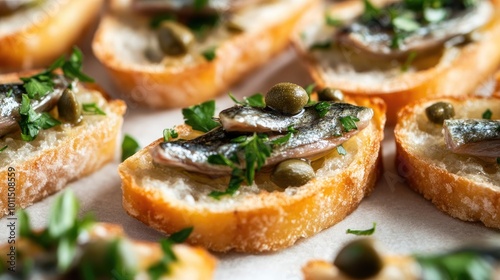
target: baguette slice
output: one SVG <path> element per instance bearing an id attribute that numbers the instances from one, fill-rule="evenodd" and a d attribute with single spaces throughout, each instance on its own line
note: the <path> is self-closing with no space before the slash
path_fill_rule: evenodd
<path id="1" fill-rule="evenodd" d="M 397 154 L 396 165 L 399 174 L 407 180 L 411 188 L 420 193 L 444 212 L 454 217 L 467 221 L 480 221 L 489 227 L 500 228 L 500 166 L 494 158 L 489 161 L 471 156 L 455 154 L 447 150 L 442 131 L 442 126 L 429 122 L 425 114 L 425 108 L 440 100 L 453 104 L 455 111 L 455 118 L 482 118 L 482 114 L 489 108 L 493 113 L 492 119 L 500 119 L 500 98 L 449 98 L 426 100 L 413 103 L 403 108 L 399 113 L 398 123 L 395 128 L 396 150 Z"/>
<path id="2" fill-rule="evenodd" d="M 0 71 L 7 72 L 46 66 L 71 48 L 97 16 L 103 3 L 103 0 L 74 0 L 70 1 L 56 0 L 45 0 L 33 7 L 16 12 L 9 16 L 0 17 Z"/>
<path id="3" fill-rule="evenodd" d="M 64 124 L 47 130 L 42 130 L 34 141 L 28 142 L 21 139 L 19 131 L 7 135 L 0 139 L 0 147 L 8 146 L 0 154 L 0 178 L 11 178 L 10 174 L 14 174 L 15 180 L 15 203 L 9 203 L 7 194 L 13 192 L 7 184 L 1 184 L 0 192 L 6 194 L 0 200 L 0 217 L 14 212 L 18 207 L 24 208 L 64 188 L 67 183 L 94 172 L 108 162 L 113 160 L 120 135 L 124 112 L 126 107 L 124 102 L 120 100 L 108 100 L 106 95 L 93 85 L 78 84 L 77 99 L 82 103 L 96 103 L 106 114 L 105 116 L 84 114 L 81 123 L 77 125 Z M 0 83 L 19 82 L 19 77 L 25 77 L 30 75 L 9 74 L 0 76 Z"/>
<path id="4" fill-rule="evenodd" d="M 125 247 L 131 251 L 126 252 L 139 261 L 138 265 L 139 273 L 132 279 L 149 279 L 146 270 L 160 260 L 164 254 L 159 244 L 156 243 L 129 239 L 125 234 L 122 227 L 118 225 L 106 223 L 97 223 L 88 231 L 88 242 L 99 244 L 104 248 L 106 246 L 104 242 L 114 240 L 118 238 L 130 241 L 129 246 Z M 169 266 L 170 273 L 168 275 L 168 279 L 177 280 L 189 279 L 196 280 L 206 280 L 213 279 L 216 261 L 211 255 L 202 248 L 192 247 L 182 244 L 176 244 L 172 246 L 172 250 L 177 258 L 177 262 L 172 262 Z M 42 248 L 38 245 L 27 239 L 19 238 L 16 241 L 16 251 L 31 254 L 36 258 L 37 253 L 41 253 Z M 7 263 L 11 245 L 5 244 L 0 247 L 3 263 Z M 95 254 L 93 257 L 98 259 L 103 257 Z M 105 259 L 110 263 L 114 260 Z"/>
<path id="5" fill-rule="evenodd" d="M 158 140 L 128 159 L 119 166 L 119 172 L 122 179 L 123 205 L 128 214 L 148 225 L 160 231 L 168 234 L 193 225 L 194 230 L 189 239 L 189 243 L 200 245 L 215 251 L 226 251 L 233 250 L 247 252 L 275 251 L 292 245 L 299 239 L 311 236 L 335 224 L 343 219 L 356 208 L 364 196 L 369 194 L 373 189 L 382 169 L 380 150 L 385 120 L 385 106 L 380 99 L 370 100 L 359 100 L 358 105 L 372 107 L 375 114 L 369 126 L 343 144 L 347 152 L 347 156 L 341 156 L 335 151 L 312 163 L 316 170 L 316 177 L 301 187 L 282 190 L 269 183 L 269 174 L 262 174 L 253 186 L 242 186 L 234 196 L 215 200 L 207 195 L 214 190 L 221 191 L 227 188 L 228 178 L 210 178 L 177 169 L 159 166 L 153 163 L 149 150 L 164 139 Z M 187 138 L 191 131 L 186 126 L 177 128 L 180 138 Z"/>
<path id="6" fill-rule="evenodd" d="M 195 44 L 193 52 L 178 59 L 168 58 L 161 63 L 150 62 L 145 54 L 147 48 L 156 40 L 154 33 L 149 27 L 150 18 L 133 15 L 130 10 L 130 1 L 112 1 L 113 12 L 103 17 L 93 42 L 93 49 L 96 56 L 106 68 L 121 91 L 125 100 L 151 107 L 160 108 L 183 107 L 203 102 L 214 97 L 242 78 L 244 75 L 262 65 L 288 45 L 292 30 L 301 17 L 302 13 L 315 4 L 317 0 L 285 0 L 269 1 L 239 12 L 234 16 L 245 31 L 238 34 L 232 34 L 218 27 L 215 35 L 202 43 Z M 216 46 L 216 58 L 208 62 L 201 54 L 204 50 Z"/>
<path id="7" fill-rule="evenodd" d="M 313 78 L 320 87 L 328 86 L 342 90 L 344 93 L 362 96 L 375 96 L 383 99 L 388 107 L 388 124 L 395 124 L 398 110 L 407 104 L 418 99 L 443 96 L 462 96 L 471 94 L 483 81 L 492 76 L 500 64 L 500 53 L 498 49 L 500 42 L 500 1 L 492 0 L 494 10 L 490 22 L 478 30 L 474 31 L 470 37 L 474 39 L 469 43 L 446 48 L 444 52 L 427 55 L 417 55 L 407 71 L 401 70 L 406 61 L 394 61 L 362 55 L 357 51 L 343 47 L 335 47 L 335 41 L 330 49 L 309 50 L 314 43 L 325 42 L 332 39 L 334 33 L 338 28 L 326 25 L 324 15 L 325 9 L 312 13 L 316 21 L 303 29 L 294 39 L 294 45 L 298 50 L 303 58 Z M 363 1 L 345 1 L 329 6 L 326 10 L 331 18 L 347 22 L 362 13 L 364 9 Z M 379 5 L 386 4 L 395 0 L 374 0 L 374 4 Z"/>

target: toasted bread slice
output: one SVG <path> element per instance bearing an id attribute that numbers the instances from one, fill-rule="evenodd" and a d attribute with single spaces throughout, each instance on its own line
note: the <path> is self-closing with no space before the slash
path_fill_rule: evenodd
<path id="1" fill-rule="evenodd" d="M 215 251 L 225 251 L 232 250 L 248 252 L 274 251 L 293 245 L 298 239 L 308 237 L 342 220 L 357 207 L 363 197 L 371 192 L 381 171 L 380 148 L 385 120 L 385 106 L 382 101 L 378 100 L 359 100 L 358 105 L 373 108 L 375 114 L 368 127 L 364 129 L 343 144 L 348 154 L 342 157 L 335 151 L 311 163 L 316 170 L 316 177 L 301 187 L 290 188 L 283 190 L 269 183 L 269 174 L 264 174 L 251 186 L 242 186 L 236 195 L 218 200 L 208 196 L 211 191 L 221 191 L 227 187 L 228 178 L 211 178 L 177 169 L 154 164 L 149 150 L 162 141 L 160 139 L 128 159 L 119 166 L 119 172 L 122 179 L 123 205 L 128 214 L 163 233 L 171 233 L 188 226 L 193 226 L 194 230 L 187 242 L 200 245 Z M 180 138 L 187 138 L 192 131 L 182 126 L 178 128 Z"/>
<path id="2" fill-rule="evenodd" d="M 164 253 L 158 243 L 149 242 L 129 239 L 125 234 L 122 227 L 114 224 L 102 223 L 95 223 L 90 229 L 86 238 L 87 248 L 92 244 L 98 244 L 102 251 L 93 252 L 92 257 L 96 259 L 105 259 L 107 262 L 112 263 L 117 260 L 109 260 L 109 254 L 105 250 L 114 239 L 126 240 L 128 246 L 124 246 L 128 251 L 123 253 L 131 255 L 138 263 L 137 265 L 138 273 L 134 279 L 144 279 L 144 277 L 148 277 L 147 270 L 156 263 L 163 257 Z M 206 280 L 213 279 L 216 261 L 211 255 L 202 248 L 192 247 L 182 244 L 173 244 L 172 250 L 176 257 L 177 261 L 170 263 L 169 268 L 168 279 L 177 280 L 187 279 L 200 280 Z M 45 259 L 37 259 L 37 255 L 42 255 L 44 249 L 32 241 L 25 238 L 19 238 L 16 240 L 16 247 L 18 254 L 22 252 L 22 258 L 32 257 L 35 260 L 47 262 L 46 267 L 50 262 L 48 258 L 50 256 L 45 254 Z M 11 244 L 5 244 L 0 247 L 1 257 L 4 263 L 9 263 L 9 253 L 11 249 Z M 76 279 L 77 275 L 72 275 L 62 279 Z M 107 254 L 107 258 L 98 254 L 98 252 L 102 254 Z M 6 272 L 9 269 L 4 268 Z"/>
<path id="3" fill-rule="evenodd" d="M 45 130 L 41 130 L 36 139 L 30 142 L 22 141 L 19 130 L 0 138 L 0 148 L 5 148 L 0 154 L 0 178 L 14 178 L 14 185 L 2 184 L 0 192 L 7 194 L 15 191 L 15 205 L 9 200 L 13 198 L 6 195 L 0 199 L 0 216 L 13 213 L 18 208 L 24 208 L 36 202 L 65 187 L 67 183 L 93 172 L 114 158 L 121 131 L 121 127 L 126 106 L 121 100 L 108 100 L 105 94 L 93 85 L 78 84 L 76 92 L 77 99 L 82 103 L 94 103 L 106 113 L 106 115 L 94 115 L 84 114 L 81 122 L 76 125 L 64 124 Z M 0 75 L 0 83 L 6 83 L 19 82 L 19 74 Z M 28 76 L 23 74 L 22 78 Z"/>
<path id="4" fill-rule="evenodd" d="M 294 39 L 294 45 L 299 51 L 306 62 L 310 72 L 317 84 L 321 86 L 328 86 L 340 89 L 345 93 L 363 96 L 374 96 L 382 98 L 388 106 L 388 124 L 395 124 L 398 110 L 407 104 L 419 99 L 442 96 L 461 96 L 468 95 L 476 89 L 483 81 L 492 76 L 500 64 L 500 52 L 496 51 L 500 43 L 500 1 L 490 1 L 492 5 L 493 15 L 488 23 L 470 35 L 471 42 L 460 44 L 427 54 L 416 53 L 415 59 L 407 65 L 408 59 L 396 60 L 369 56 L 354 49 L 339 45 L 333 40 L 330 47 L 310 49 L 315 44 L 331 41 L 334 35 L 340 27 L 328 26 L 325 21 L 325 12 L 333 19 L 342 22 L 348 22 L 362 13 L 364 9 L 363 1 L 345 1 L 341 3 L 336 3 L 327 8 L 316 11 L 313 15 L 315 21 L 302 29 Z M 395 1 L 391 0 L 371 1 L 378 6 Z"/>
<path id="5" fill-rule="evenodd" d="M 125 100 L 156 108 L 183 107 L 203 102 L 221 93 L 251 70 L 263 64 L 288 45 L 291 32 L 303 13 L 317 2 L 309 0 L 279 0 L 277 1 L 267 1 L 236 13 L 232 16 L 244 30 L 239 33 L 228 32 L 223 26 L 217 27 L 208 35 L 208 39 L 196 43 L 189 54 L 179 57 L 165 57 L 162 62 L 151 62 L 146 55 L 147 49 L 154 45 L 156 39 L 155 31 L 149 27 L 150 18 L 133 14 L 130 10 L 130 1 L 112 1 L 113 12 L 103 18 L 93 41 L 93 49 L 96 56 L 107 69 L 123 94 Z M 203 57 L 202 52 L 216 46 L 214 59 L 209 61 Z"/>
<path id="6" fill-rule="evenodd" d="M 480 221 L 489 227 L 500 228 L 500 206 L 498 202 L 500 198 L 500 166 L 495 159 L 487 160 L 473 156 L 461 155 L 450 152 L 446 146 L 441 126 L 430 122 L 425 115 L 425 108 L 439 101 L 444 101 L 453 104 L 455 111 L 455 118 L 472 118 L 481 119 L 484 112 L 489 108 L 492 112 L 492 119 L 500 119 L 500 98 L 462 98 L 443 98 L 422 101 L 413 103 L 400 110 L 398 122 L 395 128 L 396 150 L 397 154 L 396 165 L 399 174 L 405 178 L 413 189 L 435 204 L 442 211 L 454 217 L 467 221 Z"/>
<path id="7" fill-rule="evenodd" d="M 7 16 L 0 16 L 0 71 L 7 72 L 46 66 L 71 48 L 97 16 L 104 0 L 75 0 L 71 1 L 55 0 L 46 0 L 26 8 Z"/>

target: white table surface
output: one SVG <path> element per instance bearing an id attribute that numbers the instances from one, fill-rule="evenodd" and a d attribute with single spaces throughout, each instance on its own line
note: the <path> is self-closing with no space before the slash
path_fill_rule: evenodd
<path id="1" fill-rule="evenodd" d="M 481 224 L 464 222 L 450 217 L 436 209 L 432 204 L 406 186 L 403 179 L 397 175 L 394 165 L 395 149 L 393 131 L 393 127 L 387 127 L 383 146 L 384 172 L 374 192 L 362 201 L 358 209 L 337 225 L 323 231 L 310 238 L 298 241 L 294 246 L 278 252 L 261 254 L 245 254 L 239 253 L 217 254 L 218 262 L 215 279 L 273 279 L 302 279 L 301 268 L 308 260 L 318 258 L 332 260 L 336 252 L 347 242 L 358 237 L 344 233 L 349 229 L 369 229 L 375 221 L 378 226 L 373 236 L 392 253 L 434 252 L 493 235 L 498 235 L 498 231 L 486 228 Z M 117 171 L 118 159 L 93 174 L 67 185 L 76 193 L 81 202 L 81 213 L 93 211 L 98 221 L 121 224 L 128 235 L 134 238 L 152 241 L 158 241 L 162 235 L 126 214 L 121 205 L 121 183 Z M 276 83 L 284 81 L 294 82 L 303 85 L 309 84 L 312 80 L 292 49 L 288 49 L 229 90 L 239 97 L 248 96 L 256 92 L 264 92 Z M 160 111 L 151 111 L 129 103 L 122 132 L 134 136 L 143 147 L 162 136 L 162 130 L 182 123 L 182 115 L 179 109 Z M 82 47 L 86 53 L 85 62 L 86 73 L 93 77 L 113 96 L 119 96 L 119 91 L 114 88 L 100 65 L 90 53 L 89 40 L 85 40 Z M 27 209 L 34 227 L 41 227 L 45 225 L 49 209 L 55 197 L 51 196 Z M 232 102 L 224 93 L 216 101 L 218 111 L 232 105 Z M 4 217 L 0 222 L 0 242 L 7 242 L 7 221 Z"/>

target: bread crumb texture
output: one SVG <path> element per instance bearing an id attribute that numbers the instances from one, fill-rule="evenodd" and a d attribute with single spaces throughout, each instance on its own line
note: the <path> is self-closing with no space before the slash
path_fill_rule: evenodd
<path id="1" fill-rule="evenodd" d="M 488 226 L 500 228 L 500 166 L 494 158 L 482 158 L 452 153 L 447 149 L 442 130 L 442 126 L 429 122 L 425 114 L 425 108 L 439 101 L 444 101 L 453 104 L 455 111 L 455 119 L 468 118 L 481 119 L 484 112 L 488 109 L 492 111 L 492 119 L 500 119 L 500 98 L 472 98 L 466 99 L 448 98 L 450 99 L 428 100 L 412 104 L 400 111 L 398 123 L 395 129 L 397 152 L 396 166 L 401 176 L 406 177 L 411 187 L 421 193 L 444 211 L 455 217 L 469 221 L 481 221 Z"/>

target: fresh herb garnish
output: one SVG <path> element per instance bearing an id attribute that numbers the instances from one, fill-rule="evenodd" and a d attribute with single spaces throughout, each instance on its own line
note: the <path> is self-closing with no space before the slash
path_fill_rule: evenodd
<path id="1" fill-rule="evenodd" d="M 341 116 L 340 121 L 346 133 L 352 130 L 356 130 L 357 129 L 356 122 L 360 121 L 359 120 L 357 117 L 353 116 L 348 116 L 344 117 L 342 117 Z"/>
<path id="2" fill-rule="evenodd" d="M 249 97 L 244 97 L 243 101 L 241 101 L 237 100 L 235 96 L 231 93 L 228 93 L 229 97 L 237 104 L 244 106 L 248 106 L 258 108 L 264 108 L 266 107 L 265 100 L 263 95 L 259 93 L 257 93 Z"/>
<path id="3" fill-rule="evenodd" d="M 406 60 L 402 66 L 401 65 L 401 70 L 402 72 L 406 72 L 408 71 L 410 67 L 417 55 L 417 52 L 413 51 L 411 51 L 408 56 Z"/>
<path id="4" fill-rule="evenodd" d="M 326 41 L 320 42 L 316 42 L 309 47 L 309 50 L 321 50 L 330 49 L 332 46 L 332 41 L 328 40 Z"/>
<path id="5" fill-rule="evenodd" d="M 163 130 L 163 137 L 165 142 L 171 141 L 169 140 L 178 137 L 178 135 L 177 131 L 173 128 L 171 129 L 167 128 Z"/>
<path id="6" fill-rule="evenodd" d="M 489 109 L 488 109 L 482 114 L 482 118 L 485 119 L 491 120 L 493 112 L 492 114 L 492 111 Z"/>
<path id="7" fill-rule="evenodd" d="M 368 21 L 375 20 L 381 14 L 381 10 L 373 5 L 369 0 L 363 0 L 364 7 L 364 11 L 361 17 L 364 21 Z"/>
<path id="8" fill-rule="evenodd" d="M 337 145 L 337 150 L 338 154 L 343 156 L 347 155 L 347 152 L 343 146 L 344 145 L 339 145 L 338 147 Z"/>
<path id="9" fill-rule="evenodd" d="M 198 131 L 207 132 L 221 125 L 212 119 L 215 112 L 215 101 L 211 100 L 198 105 L 197 105 L 182 109 L 182 113 L 184 118 L 185 124 L 190 125 L 193 129 Z"/>
<path id="10" fill-rule="evenodd" d="M 10 89 L 9 90 L 6 94 L 6 97 L 9 98 L 13 96 L 13 89 L 12 88 Z"/>
<path id="11" fill-rule="evenodd" d="M 266 159 L 271 155 L 272 147 L 268 140 L 268 136 L 264 134 L 259 134 L 255 133 L 251 136 L 241 136 L 233 139 L 232 143 L 239 143 L 238 151 L 232 154 L 228 158 L 223 155 L 210 155 L 207 161 L 212 164 L 225 165 L 232 168 L 232 172 L 229 185 L 225 192 L 214 191 L 208 195 L 217 199 L 221 196 L 226 195 L 231 195 L 235 193 L 244 181 L 248 185 L 253 184 L 256 172 L 260 170 L 265 163 Z M 244 153 L 244 162 L 239 161 L 238 153 Z M 245 166 L 245 170 L 240 168 L 238 166 Z"/>
<path id="12" fill-rule="evenodd" d="M 122 151 L 122 159 L 121 157 L 122 162 L 126 160 L 128 158 L 133 155 L 140 149 L 140 145 L 139 144 L 134 138 L 127 134 L 125 134 L 121 147 Z"/>
<path id="13" fill-rule="evenodd" d="M 293 126 L 289 126 L 287 129 L 287 133 L 286 135 L 273 140 L 271 143 L 273 145 L 282 145 L 288 142 L 294 133 L 297 133 L 297 131 Z"/>
<path id="14" fill-rule="evenodd" d="M 317 112 L 320 117 L 324 117 L 329 111 L 329 110 L 331 107 L 331 103 L 324 101 L 322 101 L 318 103 L 314 106 L 315 111 Z"/>
<path id="15" fill-rule="evenodd" d="M 83 111 L 90 114 L 102 115 L 106 115 L 106 114 L 102 109 L 98 107 L 96 103 L 83 103 L 82 106 Z"/>
<path id="16" fill-rule="evenodd" d="M 376 223 L 374 221 L 372 228 L 365 230 L 357 230 L 347 229 L 346 233 L 348 234 L 352 234 L 360 236 L 364 236 L 371 235 L 375 232 L 376 227 Z"/>
<path id="17" fill-rule="evenodd" d="M 311 100 L 311 96 L 313 92 L 316 87 L 316 85 L 315 83 L 311 83 L 305 87 L 304 88 L 306 92 L 308 95 L 308 101 L 306 105 L 306 106 L 310 106 L 315 104 L 318 102 Z"/>
<path id="18" fill-rule="evenodd" d="M 3 146 L 5 147 L 0 148 L 0 152 L 2 152 L 8 148 L 8 145 Z"/>
<path id="19" fill-rule="evenodd" d="M 149 267 L 147 271 L 149 275 L 152 280 L 156 280 L 160 279 L 164 275 L 170 273 L 170 264 L 171 264 L 179 260 L 173 251 L 172 246 L 177 243 L 183 243 L 189 236 L 193 232 L 193 227 L 189 227 L 182 230 L 171 235 L 169 238 L 161 240 L 160 242 L 163 253 L 163 257 L 157 262 Z"/>
<path id="20" fill-rule="evenodd" d="M 19 112 L 21 116 L 19 123 L 21 130 L 21 138 L 25 141 L 30 141 L 34 140 L 42 129 L 47 129 L 56 126 L 61 123 L 49 114 L 45 112 L 41 114 L 35 112 L 31 106 L 31 101 L 27 94 L 22 94 L 22 98 Z"/>
<path id="21" fill-rule="evenodd" d="M 203 57 L 208 61 L 213 61 L 216 57 L 216 51 L 217 47 L 213 46 L 215 47 L 211 47 L 202 52 Z"/>
<path id="22" fill-rule="evenodd" d="M 331 14 L 327 14 L 329 13 L 325 14 L 325 21 L 327 25 L 335 27 L 338 27 L 343 25 L 343 21 L 335 18 L 330 15 Z"/>

